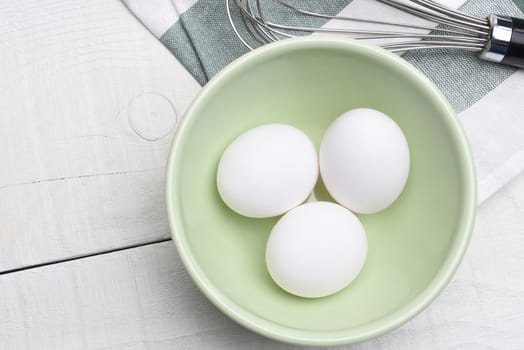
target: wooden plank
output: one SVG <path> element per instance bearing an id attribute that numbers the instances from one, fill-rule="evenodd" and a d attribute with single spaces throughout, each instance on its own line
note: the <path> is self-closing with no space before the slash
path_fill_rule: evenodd
<path id="1" fill-rule="evenodd" d="M 8 270 L 167 238 L 168 232 L 164 212 L 163 187 L 163 171 L 170 142 L 177 122 L 200 87 L 181 65 L 129 12 L 119 0 L 100 0 L 81 2 L 70 0 L 39 0 L 9 1 L 0 2 L 0 271 Z"/>
<path id="2" fill-rule="evenodd" d="M 295 348 L 274 342 L 243 329 L 228 319 L 206 300 L 188 277 L 170 241 L 8 274 L 0 275 L 0 349 L 68 349 L 261 349 L 270 348 L 293 349 Z M 353 350 L 386 349 L 390 350 L 449 349 L 473 350 L 486 349 L 518 350 L 523 347 L 524 311 L 524 213 L 524 174 L 481 206 L 476 231 L 465 259 L 453 281 L 443 293 L 429 308 L 403 327 L 385 336 L 347 348 Z"/>

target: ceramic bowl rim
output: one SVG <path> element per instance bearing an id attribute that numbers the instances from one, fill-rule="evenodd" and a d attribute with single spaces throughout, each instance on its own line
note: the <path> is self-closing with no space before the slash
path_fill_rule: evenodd
<path id="1" fill-rule="evenodd" d="M 469 242 L 473 228 L 476 211 L 476 177 L 470 148 L 463 130 L 452 108 L 440 90 L 422 73 L 400 57 L 385 50 L 365 43 L 340 38 L 308 36 L 300 38 L 288 39 L 261 47 L 242 56 L 227 66 L 206 84 L 194 100 L 177 127 L 168 157 L 165 179 L 166 208 L 171 234 L 183 264 L 198 287 L 214 305 L 235 321 L 249 329 L 270 338 L 293 344 L 321 346 L 340 345 L 364 341 L 386 333 L 402 325 L 426 308 L 440 293 L 449 282 L 461 262 Z M 179 161 L 184 147 L 182 143 L 185 134 L 194 121 L 195 112 L 205 103 L 214 90 L 220 87 L 227 78 L 247 66 L 256 64 L 270 58 L 297 50 L 314 48 L 321 49 L 333 49 L 354 52 L 373 58 L 400 71 L 414 82 L 418 83 L 446 113 L 440 119 L 458 146 L 458 158 L 465 181 L 461 190 L 464 199 L 461 209 L 464 214 L 457 223 L 455 239 L 442 266 L 430 283 L 410 302 L 390 314 L 362 326 L 341 331 L 312 331 L 296 329 L 280 325 L 247 311 L 223 294 L 207 277 L 192 254 L 185 237 L 186 233 L 177 217 L 182 217 L 181 208 L 176 199 L 170 195 L 178 186 Z"/>

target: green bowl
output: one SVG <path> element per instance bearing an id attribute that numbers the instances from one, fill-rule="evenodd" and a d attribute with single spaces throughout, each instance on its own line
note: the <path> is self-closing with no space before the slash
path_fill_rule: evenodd
<path id="1" fill-rule="evenodd" d="M 313 345 L 334 345 L 362 341 L 382 334 L 400 326 L 426 307 L 446 285 L 457 268 L 466 249 L 473 226 L 476 206 L 476 182 L 471 154 L 463 131 L 452 109 L 442 94 L 425 76 L 402 59 L 381 49 L 354 41 L 310 37 L 283 41 L 263 47 L 241 57 L 224 69 L 203 88 L 178 127 L 169 156 L 166 178 L 167 213 L 174 241 L 183 262 L 196 284 L 219 309 L 245 327 L 269 337 L 291 343 Z M 267 237 L 278 218 L 252 219 L 236 214 L 221 201 L 216 186 L 216 169 L 221 155 L 228 144 L 244 131 L 264 123 L 287 123 L 304 131 L 318 147 L 324 132 L 330 123 L 343 112 L 358 107 L 375 108 L 389 115 L 402 129 L 409 143 L 411 155 L 411 171 L 405 190 L 393 206 L 375 215 L 358 215 L 367 230 L 369 253 L 363 270 L 351 285 L 335 295 L 317 299 L 305 299 L 288 294 L 274 283 L 267 272 L 264 258 Z M 319 185 L 317 196 L 325 195 Z"/>

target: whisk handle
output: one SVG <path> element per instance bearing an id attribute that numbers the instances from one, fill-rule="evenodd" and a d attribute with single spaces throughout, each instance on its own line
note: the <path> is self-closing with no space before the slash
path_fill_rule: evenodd
<path id="1" fill-rule="evenodd" d="M 490 15 L 489 18 L 490 29 L 488 41 L 483 51 L 481 52 L 480 57 L 486 60 L 522 68 L 524 68 L 524 20 L 522 19 L 496 15 Z"/>
<path id="2" fill-rule="evenodd" d="M 513 66 L 517 67 L 524 68 L 524 20 L 517 18 L 511 18 L 513 24 L 512 33 L 508 49 L 502 63 Z"/>

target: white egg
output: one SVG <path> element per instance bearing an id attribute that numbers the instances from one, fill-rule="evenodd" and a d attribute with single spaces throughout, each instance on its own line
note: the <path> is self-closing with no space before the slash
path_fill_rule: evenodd
<path id="1" fill-rule="evenodd" d="M 360 108 L 346 112 L 334 121 L 327 130 L 323 138 L 320 149 L 319 159 L 321 175 L 327 190 L 338 203 L 355 212 L 366 214 L 375 213 L 386 208 L 394 202 L 401 193 L 407 181 L 410 167 L 410 155 L 407 141 L 402 131 L 396 123 L 386 115 L 376 110 L 365 108 Z"/>
<path id="2" fill-rule="evenodd" d="M 303 132 L 292 126 L 283 124 L 268 124 L 251 129 L 242 134 L 230 144 L 224 152 L 219 162 L 217 174 L 217 185 L 220 196 L 231 209 L 240 214 L 249 217 L 260 218 L 276 216 L 284 213 L 305 201 L 313 189 L 318 177 L 318 157 L 314 144 Z"/>
<path id="3" fill-rule="evenodd" d="M 300 206 L 290 211 L 279 220 L 272 230 L 266 248 L 266 262 L 269 273 L 275 282 L 282 288 L 288 292 L 302 297 L 313 298 L 328 296 L 341 290 L 354 280 L 363 267 L 367 253 L 367 240 L 363 226 L 355 215 L 342 206 L 328 202 L 311 202 Z"/>

